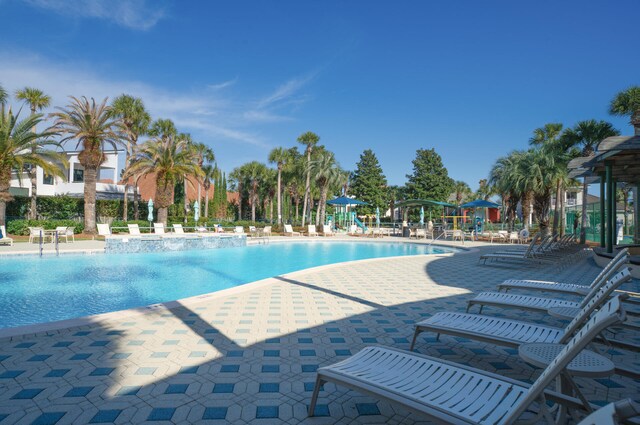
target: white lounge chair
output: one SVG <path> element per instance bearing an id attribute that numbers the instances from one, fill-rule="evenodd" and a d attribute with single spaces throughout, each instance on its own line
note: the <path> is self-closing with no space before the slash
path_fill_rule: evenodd
<path id="1" fill-rule="evenodd" d="M 300 232 L 294 232 L 291 224 L 284 224 L 284 233 L 283 231 L 284 236 L 300 236 Z"/>
<path id="2" fill-rule="evenodd" d="M 184 230 L 182 224 L 173 224 L 173 232 L 176 234 L 184 234 Z"/>
<path id="3" fill-rule="evenodd" d="M 98 236 L 104 236 L 102 237 L 110 236 L 112 235 L 111 228 L 110 230 L 109 224 L 103 223 L 99 223 L 98 225 L 97 223 Z"/>
<path id="4" fill-rule="evenodd" d="M 41 234 L 42 236 L 44 241 L 44 228 L 42 227 L 28 227 L 29 231 L 29 243 L 31 243 L 35 240 L 37 242 L 39 241 Z"/>
<path id="5" fill-rule="evenodd" d="M 265 226 L 262 230 L 262 232 L 263 236 L 268 237 L 272 236 L 272 226 Z"/>
<path id="6" fill-rule="evenodd" d="M 0 231 L 2 235 L 2 237 L 0 239 L 0 244 L 7 244 L 11 246 L 13 245 L 13 239 L 9 237 L 8 236 L 7 234 L 5 225 L 0 225 Z"/>
<path id="7" fill-rule="evenodd" d="M 629 258 L 629 254 L 627 249 L 623 249 L 606 265 L 589 286 L 585 285 L 548 281 L 529 280 L 513 279 L 507 280 L 498 285 L 498 291 L 505 290 L 505 293 L 511 289 L 521 289 L 538 291 L 555 292 L 576 295 L 587 295 L 592 288 L 600 283 L 609 279 L 617 270 L 621 265 L 627 263 Z"/>
<path id="8" fill-rule="evenodd" d="M 164 235 L 165 233 L 165 228 L 164 223 L 153 223 L 154 231 L 155 234 Z"/>
<path id="9" fill-rule="evenodd" d="M 613 292 L 623 283 L 631 279 L 629 268 L 614 275 L 575 316 L 565 329 L 528 322 L 475 314 L 451 312 L 439 312 L 425 320 L 417 323 L 410 349 L 413 350 L 419 334 L 423 332 L 431 332 L 436 333 L 438 338 L 442 334 L 471 339 L 503 346 L 516 347 L 525 343 L 565 343 L 590 316 L 594 311 L 602 306 Z"/>
<path id="10" fill-rule="evenodd" d="M 72 242 L 75 242 L 74 231 L 75 227 L 59 226 L 57 227 L 56 228 L 56 232 L 58 239 L 65 238 L 65 242 L 68 243 L 69 236 L 73 237 L 72 238 Z"/>
<path id="11" fill-rule="evenodd" d="M 235 226 L 234 231 L 234 233 L 239 234 L 245 234 L 243 226 Z"/>
<path id="12" fill-rule="evenodd" d="M 326 237 L 327 236 L 335 236 L 335 234 L 332 229 L 330 225 L 328 225 L 324 224 L 323 227 L 322 235 Z"/>
<path id="13" fill-rule="evenodd" d="M 624 399 L 604 406 L 592 413 L 581 421 L 580 421 L 578 425 L 618 425 L 624 423 L 628 419 L 640 417 L 640 404 L 630 399 Z"/>
<path id="14" fill-rule="evenodd" d="M 376 346 L 366 347 L 351 357 L 338 363 L 318 369 L 316 382 L 309 408 L 309 416 L 313 415 L 320 389 L 325 382 L 332 382 L 405 407 L 415 412 L 421 413 L 438 422 L 454 424 L 512 424 L 528 410 L 537 410 L 537 418 L 531 418 L 533 422 L 543 420 L 554 422 L 548 401 L 589 411 L 590 407 L 576 398 L 556 393 L 546 389 L 602 330 L 625 320 L 625 314 L 617 297 L 610 301 L 589 320 L 564 347 L 557 356 L 532 384 L 515 380 L 479 369 L 432 357 L 424 356 L 402 350 Z"/>
<path id="15" fill-rule="evenodd" d="M 527 295 L 499 292 L 482 292 L 478 294 L 472 299 L 467 301 L 467 313 L 473 305 L 480 305 L 480 313 L 482 312 L 482 308 L 486 305 L 503 308 L 517 308 L 525 310 L 546 312 L 550 309 L 559 307 L 566 308 L 580 309 L 584 307 L 601 287 L 607 283 L 601 280 L 599 283 L 590 287 L 589 291 L 580 302 L 561 299 L 539 297 Z M 620 266 L 625 264 L 621 262 Z"/>
<path id="16" fill-rule="evenodd" d="M 129 233 L 132 236 L 141 236 L 139 225 L 136 223 L 132 224 L 127 224 Z"/>
<path id="17" fill-rule="evenodd" d="M 316 230 L 316 226 L 314 225 L 308 225 L 308 228 L 306 234 L 309 237 L 314 236 L 318 236 L 318 232 Z"/>

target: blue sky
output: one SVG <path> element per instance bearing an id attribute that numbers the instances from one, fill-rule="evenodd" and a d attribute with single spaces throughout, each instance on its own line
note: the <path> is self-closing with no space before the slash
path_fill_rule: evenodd
<path id="1" fill-rule="evenodd" d="M 607 119 L 625 134 L 633 133 L 627 119 L 607 115 L 608 102 L 618 91 L 640 84 L 637 23 L 640 7 L 638 0 L 594 1 L 385 2 L 379 1 L 236 1 L 230 2 L 146 0 L 0 0 L 0 84 L 11 91 L 28 85 L 38 87 L 51 95 L 56 106 L 65 105 L 67 94 L 112 98 L 124 92 L 143 98 L 154 118 L 173 118 L 179 129 L 212 146 L 220 166 L 227 171 L 249 160 L 265 161 L 273 146 L 293 146 L 298 135 L 308 130 L 316 132 L 345 169 L 354 169 L 362 150 L 370 148 L 375 151 L 391 184 L 404 184 L 417 148 L 434 148 L 441 154 L 451 176 L 476 187 L 498 156 L 525 147 L 533 129 L 552 121 L 571 126 L 581 119 Z"/>

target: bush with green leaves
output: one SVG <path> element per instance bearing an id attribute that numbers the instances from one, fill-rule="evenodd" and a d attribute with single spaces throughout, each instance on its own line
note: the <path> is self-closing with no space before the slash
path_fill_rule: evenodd
<path id="1" fill-rule="evenodd" d="M 6 227 L 8 233 L 14 235 L 29 235 L 29 227 L 41 227 L 47 230 L 53 230 L 60 226 L 69 227 L 74 227 L 74 233 L 77 234 L 81 233 L 84 229 L 84 223 L 73 220 L 33 220 L 17 219 L 8 221 Z"/>

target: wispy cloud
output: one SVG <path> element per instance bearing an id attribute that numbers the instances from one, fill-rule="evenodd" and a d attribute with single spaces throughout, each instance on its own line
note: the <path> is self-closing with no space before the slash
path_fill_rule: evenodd
<path id="1" fill-rule="evenodd" d="M 209 90 L 216 91 L 235 85 L 238 79 L 237 77 L 233 79 L 220 83 L 206 85 Z"/>
<path id="2" fill-rule="evenodd" d="M 68 95 L 93 97 L 100 100 L 106 97 L 113 98 L 123 93 L 134 95 L 143 99 L 153 118 L 171 118 L 181 131 L 189 132 L 199 140 L 212 145 L 233 147 L 244 144 L 259 148 L 260 152 L 274 147 L 269 137 L 269 124 L 293 120 L 292 111 L 295 107 L 285 109 L 282 105 L 289 104 L 293 105 L 298 101 L 304 102 L 307 97 L 299 92 L 309 79 L 293 79 L 281 85 L 273 92 L 259 100 L 241 98 L 232 91 L 226 91 L 224 96 L 218 91 L 201 90 L 192 92 L 176 92 L 168 88 L 153 86 L 140 81 L 120 80 L 98 74 L 92 68 L 81 62 L 57 63 L 37 55 L 22 52 L 11 54 L 0 52 L 0 63 L 11 65 L 0 67 L 0 81 L 5 89 L 12 91 L 27 86 L 37 87 L 51 96 L 53 105 L 62 106 L 68 104 Z M 213 86 L 230 87 L 237 83 L 237 78 Z"/>
<path id="3" fill-rule="evenodd" d="M 111 21 L 118 25 L 129 28 L 139 30 L 148 30 L 157 24 L 160 20 L 166 16 L 166 8 L 161 1 L 134 0 L 23 0 L 29 5 L 43 9 L 52 11 L 61 15 L 69 16 L 79 18 L 95 18 Z"/>

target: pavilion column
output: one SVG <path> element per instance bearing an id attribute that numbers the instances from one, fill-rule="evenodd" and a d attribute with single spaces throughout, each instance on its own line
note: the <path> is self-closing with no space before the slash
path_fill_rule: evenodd
<path id="1" fill-rule="evenodd" d="M 607 208 L 606 215 L 607 228 L 606 229 L 606 249 L 607 253 L 613 253 L 613 235 L 615 226 L 615 222 L 612 199 L 615 199 L 613 188 L 612 163 L 608 161 L 605 161 L 606 196 L 606 204 Z"/>
<path id="2" fill-rule="evenodd" d="M 639 199 L 638 197 L 640 193 L 640 183 L 636 183 L 636 185 L 633 190 L 634 215 L 634 244 L 640 244 L 640 210 Z"/>
<path id="3" fill-rule="evenodd" d="M 612 229 L 612 245 L 614 248 L 617 244 L 617 204 L 616 200 L 617 194 L 617 183 L 616 179 L 612 179 L 612 191 L 613 195 L 611 198 L 612 217 L 611 221 Z"/>
<path id="4" fill-rule="evenodd" d="M 605 203 L 605 176 L 600 172 L 600 247 L 604 248 L 606 245 L 605 232 L 606 226 Z M 584 199 L 583 202 L 587 202 Z"/>

